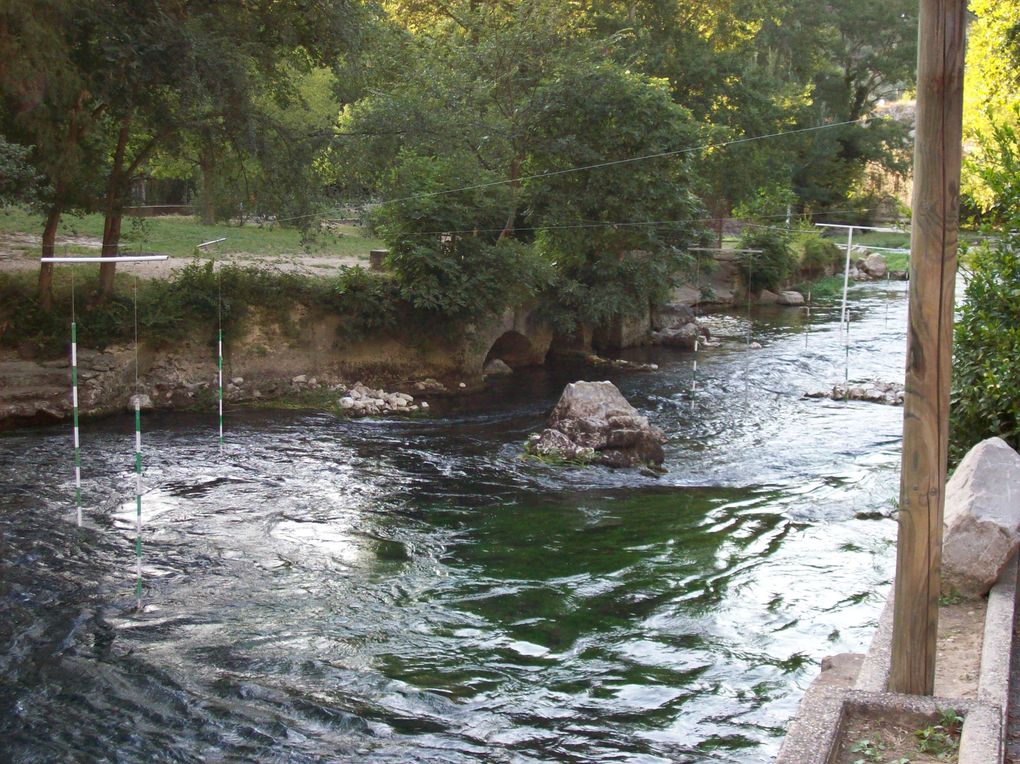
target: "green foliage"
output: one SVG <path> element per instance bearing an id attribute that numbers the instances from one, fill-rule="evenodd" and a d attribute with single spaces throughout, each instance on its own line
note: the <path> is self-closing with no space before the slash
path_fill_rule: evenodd
<path id="1" fill-rule="evenodd" d="M 830 274 L 836 269 L 843 264 L 844 254 L 834 243 L 819 236 L 811 236 L 804 242 L 803 251 L 800 261 L 800 270 L 805 277 L 815 279 Z"/>
<path id="2" fill-rule="evenodd" d="M 45 191 L 45 179 L 32 165 L 30 159 L 30 150 L 26 147 L 9 142 L 0 133 L 0 207 L 17 204 L 34 205 L 39 203 Z"/>
<path id="3" fill-rule="evenodd" d="M 402 151 L 390 175 L 389 195 L 402 197 L 381 206 L 376 215 L 376 227 L 391 248 L 388 263 L 393 271 L 401 297 L 417 309 L 446 318 L 470 320 L 490 315 L 532 297 L 549 278 L 548 270 L 529 245 L 501 236 L 509 203 L 510 189 L 504 185 L 485 185 L 492 176 L 485 174 L 475 158 L 464 155 L 446 158 L 424 156 Z M 450 194 L 448 189 L 464 189 Z"/>
<path id="4" fill-rule="evenodd" d="M 362 269 L 347 269 L 338 277 L 313 279 L 298 274 L 253 267 L 225 266 L 215 270 L 212 262 L 195 261 L 167 280 L 149 280 L 137 282 L 138 332 L 143 341 L 156 347 L 194 337 L 204 337 L 211 342 L 220 320 L 227 339 L 236 331 L 240 321 L 254 309 L 287 326 L 297 305 L 313 310 L 336 313 L 345 319 L 344 328 L 350 336 L 399 328 L 401 318 L 417 324 L 396 292 L 391 279 L 370 275 Z M 66 347 L 72 299 L 70 277 L 64 276 L 56 286 L 54 311 L 40 311 L 34 298 L 34 280 L 25 274 L 0 273 L 0 343 L 10 347 L 26 341 L 35 344 L 45 356 L 59 355 Z M 74 310 L 82 346 L 102 348 L 134 339 L 134 282 L 123 277 L 118 295 L 104 303 L 89 301 L 98 284 L 95 271 L 76 276 Z"/>
<path id="5" fill-rule="evenodd" d="M 937 723 L 915 731 L 919 749 L 922 753 L 934 755 L 940 757 L 947 757 L 959 750 L 960 735 L 964 719 L 953 709 L 943 709 L 938 712 Z"/>
<path id="6" fill-rule="evenodd" d="M 615 164 L 616 158 L 659 154 L 694 140 L 696 133 L 688 112 L 671 101 L 666 84 L 610 66 L 597 66 L 563 72 L 538 90 L 538 96 L 545 105 L 533 128 L 534 149 L 525 165 L 527 176 L 550 175 L 529 179 L 524 187 L 532 224 L 538 229 L 536 245 L 545 258 L 556 264 L 557 274 L 549 310 L 558 324 L 569 326 L 579 321 L 598 326 L 618 316 L 639 315 L 651 301 L 663 299 L 676 278 L 690 269 L 693 261 L 683 252 L 701 233 L 697 220 L 705 214 L 694 193 L 691 164 L 685 157 L 669 156 L 642 162 Z M 606 163 L 610 165 L 582 173 L 561 172 L 572 167 Z"/>
<path id="7" fill-rule="evenodd" d="M 391 278 L 373 274 L 360 267 L 342 269 L 341 275 L 335 280 L 334 293 L 334 304 L 338 312 L 348 319 L 344 326 L 349 336 L 360 337 L 372 333 L 391 331 L 398 327 L 400 320 L 406 312 L 401 310 L 403 304 L 396 282 Z"/>
<path id="8" fill-rule="evenodd" d="M 884 752 L 886 747 L 883 743 L 869 739 L 862 739 L 855 742 L 850 750 L 852 754 L 860 754 L 860 757 L 854 760 L 854 764 L 870 764 L 874 762 L 882 762 Z"/>
<path id="9" fill-rule="evenodd" d="M 796 260 L 791 247 L 790 234 L 784 229 L 752 226 L 745 229 L 740 241 L 740 249 L 761 250 L 757 253 L 743 253 L 738 260 L 740 273 L 745 284 L 754 292 L 779 289 L 788 276 L 792 274 L 796 266 Z"/>
<path id="10" fill-rule="evenodd" d="M 1000 436 L 1015 449 L 1020 449 L 1020 358 L 1020 234 L 1016 230 L 1003 234 L 998 240 L 970 250 L 971 271 L 967 279 L 965 295 L 955 327 L 954 344 L 950 455 L 952 463 L 958 461 L 972 445 L 987 437 Z"/>

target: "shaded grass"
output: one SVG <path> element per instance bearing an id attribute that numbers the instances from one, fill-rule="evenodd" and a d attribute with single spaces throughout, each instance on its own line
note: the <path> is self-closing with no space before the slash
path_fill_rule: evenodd
<path id="1" fill-rule="evenodd" d="M 356 226 L 338 226 L 336 231 L 317 231 L 311 239 L 296 229 L 277 225 L 235 224 L 203 225 L 190 216 L 163 216 L 151 218 L 125 218 L 121 242 L 125 250 L 152 252 L 179 257 L 189 257 L 195 254 L 197 244 L 223 237 L 228 239 L 206 249 L 204 254 L 216 256 L 244 253 L 261 256 L 312 255 L 338 257 L 367 257 L 369 250 L 384 247 L 384 243 Z M 43 216 L 17 208 L 3 208 L 0 212 L 0 233 L 42 234 Z M 57 236 L 77 236 L 102 237 L 104 218 L 99 213 L 82 216 L 64 215 Z M 96 253 L 96 249 L 79 245 L 70 245 L 65 249 L 70 254 Z M 58 246 L 60 254 L 65 251 L 64 246 Z"/>

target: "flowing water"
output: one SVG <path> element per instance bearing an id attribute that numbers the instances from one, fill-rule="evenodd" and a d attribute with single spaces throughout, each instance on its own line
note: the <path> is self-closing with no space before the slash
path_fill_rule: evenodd
<path id="1" fill-rule="evenodd" d="M 666 475 L 557 466 L 522 458 L 521 444 L 541 423 L 567 380 L 607 377 L 601 370 L 567 368 L 519 373 L 478 396 L 440 404 L 431 419 L 346 421 L 315 412 L 229 412 L 226 452 L 218 455 L 213 416 L 159 414 L 144 418 L 144 612 L 134 612 L 133 418 L 127 415 L 83 424 L 84 529 L 73 526 L 70 428 L 63 426 L 7 434 L 0 447 L 0 759 L 20 761 L 488 761 L 765 762 L 772 757 L 821 656 L 865 649 L 892 576 L 901 408 L 800 398 L 802 393 L 843 380 L 844 351 L 834 308 L 759 310 L 751 326 L 760 351 L 745 348 L 745 318 L 718 314 L 708 319 L 724 345 L 698 354 L 697 392 L 692 396 L 692 354 L 659 349 L 634 354 L 662 365 L 657 373 L 616 372 L 612 379 L 668 435 Z M 856 289 L 851 332 L 850 378 L 902 379 L 906 287 Z"/>

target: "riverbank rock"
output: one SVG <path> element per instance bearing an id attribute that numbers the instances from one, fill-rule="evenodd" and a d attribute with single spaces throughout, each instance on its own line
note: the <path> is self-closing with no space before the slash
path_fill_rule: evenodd
<path id="1" fill-rule="evenodd" d="M 870 381 L 863 383 L 850 383 L 848 395 L 846 384 L 838 383 L 829 389 L 805 393 L 804 398 L 823 398 L 835 400 L 848 400 L 863 401 L 895 406 L 903 405 L 904 397 L 904 388 L 902 384 L 893 382 Z"/>
<path id="2" fill-rule="evenodd" d="M 1020 455 L 1001 439 L 994 437 L 983 441 L 972 448 L 960 463 L 946 487 L 942 565 L 942 584 L 944 593 L 956 592 L 970 598 L 981 597 L 989 591 L 1020 544 Z"/>
<path id="3" fill-rule="evenodd" d="M 634 362 L 623 359 L 613 359 L 605 358 L 596 354 L 587 354 L 584 359 L 588 365 L 595 367 L 607 367 L 637 371 L 655 371 L 659 369 L 659 364 Z"/>
<path id="4" fill-rule="evenodd" d="M 669 303 L 655 307 L 652 313 L 650 340 L 654 344 L 693 350 L 696 341 L 699 336 L 708 336 L 708 330 L 698 323 L 693 311 L 688 305 L 677 303 Z"/>
<path id="5" fill-rule="evenodd" d="M 801 306 L 805 304 L 805 297 L 798 291 L 791 290 L 781 292 L 778 297 L 777 304 L 784 306 Z"/>
<path id="6" fill-rule="evenodd" d="M 574 461 L 593 462 L 615 467 L 628 467 L 651 464 L 660 465 L 664 459 L 662 445 L 666 440 L 665 435 L 634 408 L 610 381 L 592 382 L 582 381 L 568 384 L 547 421 L 547 427 L 542 433 L 531 435 L 527 449 L 536 455 Z"/>
<path id="7" fill-rule="evenodd" d="M 494 376 L 507 376 L 513 374 L 513 370 L 509 365 L 499 358 L 494 358 L 487 363 L 483 369 L 483 376 L 487 377 Z"/>
<path id="8" fill-rule="evenodd" d="M 413 396 L 401 392 L 389 393 L 382 390 L 369 388 L 360 382 L 349 388 L 339 400 L 339 405 L 349 416 L 356 417 L 386 414 L 411 414 L 428 408 L 427 404 L 415 404 Z"/>
<path id="9" fill-rule="evenodd" d="M 873 279 L 880 279 L 885 277 L 888 269 L 885 260 L 881 255 L 872 253 L 859 264 L 859 269 L 863 271 L 869 277 Z"/>

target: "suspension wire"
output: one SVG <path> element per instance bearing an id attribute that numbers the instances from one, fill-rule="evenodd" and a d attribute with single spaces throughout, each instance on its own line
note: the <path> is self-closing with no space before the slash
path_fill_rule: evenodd
<path id="1" fill-rule="evenodd" d="M 542 173 L 538 173 L 513 179 L 504 179 L 454 188 L 420 193 L 384 200 L 380 204 L 394 203 L 454 194 L 459 192 L 475 190 L 552 177 L 650 160 L 682 155 L 713 149 L 725 148 L 730 146 L 842 127 L 880 118 L 864 116 L 857 119 L 793 129 L 754 136 L 750 136 L 696 146 L 607 161 Z M 325 216 L 328 212 L 316 212 L 284 218 L 276 218 L 276 222 L 287 222 Z"/>
<path id="2" fill-rule="evenodd" d="M 533 232 L 549 230 L 569 230 L 594 228 L 639 227 L 646 226 L 653 227 L 695 223 L 738 222 L 746 226 L 778 231 L 789 231 L 789 228 L 771 227 L 761 224 L 756 224 L 731 217 L 698 217 L 647 221 L 587 221 L 575 223 L 551 224 L 536 226 L 514 226 L 514 232 Z M 450 230 L 418 231 L 401 234 L 405 236 L 424 236 L 461 235 L 487 233 L 499 233 L 504 230 L 504 226 L 499 227 Z M 862 210 L 828 210 L 810 213 L 809 216 L 838 214 L 844 212 L 858 212 Z M 763 218 L 785 218 L 787 213 L 759 216 Z M 876 211 L 876 207 L 864 211 Z"/>

